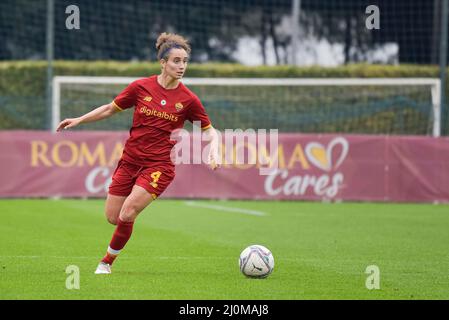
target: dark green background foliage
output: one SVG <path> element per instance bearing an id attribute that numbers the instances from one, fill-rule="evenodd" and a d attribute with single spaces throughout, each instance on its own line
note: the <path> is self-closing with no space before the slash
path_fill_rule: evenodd
<path id="1" fill-rule="evenodd" d="M 432 122 L 430 89 L 410 86 L 396 87 L 275 87 L 266 88 L 257 87 L 191 86 L 192 90 L 200 97 L 216 127 L 220 129 L 231 128 L 276 128 L 283 132 L 330 132 L 388 134 L 432 134 Z M 48 112 L 46 104 L 46 63 L 35 61 L 0 62 L 0 129 L 48 129 Z M 398 66 L 386 66 L 357 64 L 331 68 L 321 67 L 266 66 L 250 67 L 234 64 L 190 64 L 186 77 L 236 77 L 291 78 L 411 77 L 438 77 L 438 68 L 431 66 L 404 65 Z M 87 62 L 80 61 L 74 62 L 58 61 L 54 63 L 55 75 L 71 75 L 143 77 L 160 72 L 160 66 L 156 63 L 132 63 L 103 61 Z M 80 87 L 74 85 L 63 88 L 61 117 L 77 117 L 95 107 L 110 102 L 126 85 L 105 86 L 106 90 L 93 90 L 91 85 Z M 128 112 L 113 122 L 106 122 L 82 127 L 82 129 L 127 130 L 132 112 Z"/>

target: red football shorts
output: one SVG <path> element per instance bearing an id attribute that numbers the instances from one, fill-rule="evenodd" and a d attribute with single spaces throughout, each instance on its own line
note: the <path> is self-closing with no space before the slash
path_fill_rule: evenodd
<path id="1" fill-rule="evenodd" d="M 131 192 L 134 185 L 137 185 L 143 188 L 151 194 L 154 200 L 161 195 L 173 180 L 175 176 L 175 172 L 172 165 L 156 164 L 148 167 L 144 166 L 135 165 L 126 161 L 120 160 L 115 170 L 112 178 L 112 182 L 109 187 L 109 192 L 111 195 L 122 196 L 128 196 Z"/>

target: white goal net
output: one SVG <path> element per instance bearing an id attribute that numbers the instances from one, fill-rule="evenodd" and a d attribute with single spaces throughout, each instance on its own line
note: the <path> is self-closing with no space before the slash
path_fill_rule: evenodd
<path id="1" fill-rule="evenodd" d="M 219 129 L 234 128 L 249 129 L 277 129 L 281 132 L 375 134 L 427 135 L 440 136 L 441 107 L 440 102 L 440 80 L 431 78 L 186 78 L 181 81 L 197 94 L 205 106 L 215 127 Z M 110 102 L 128 84 L 138 78 L 120 77 L 56 76 L 53 81 L 52 125 L 54 130 L 61 119 L 79 116 L 99 106 Z M 81 126 L 78 130 L 128 130 L 131 124 L 132 112 L 124 112 L 119 116 L 96 123 Z"/>

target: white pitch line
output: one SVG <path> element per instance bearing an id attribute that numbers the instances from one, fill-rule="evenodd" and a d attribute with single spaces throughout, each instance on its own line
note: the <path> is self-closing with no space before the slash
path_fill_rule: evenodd
<path id="1" fill-rule="evenodd" d="M 186 201 L 185 204 L 186 205 L 194 207 L 197 207 L 222 211 L 234 212 L 258 216 L 264 216 L 268 215 L 267 213 L 260 211 L 246 209 L 240 208 L 229 207 L 217 205 L 212 205 L 200 203 L 192 201 Z"/>

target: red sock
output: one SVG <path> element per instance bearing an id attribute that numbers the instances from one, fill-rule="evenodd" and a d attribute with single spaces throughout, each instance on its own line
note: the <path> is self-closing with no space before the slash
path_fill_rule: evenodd
<path id="1" fill-rule="evenodd" d="M 111 241 L 109 245 L 108 252 L 102 260 L 102 262 L 107 263 L 111 265 L 117 256 L 121 249 L 123 249 L 129 239 L 130 239 L 132 232 L 134 221 L 126 222 L 122 221 L 119 217 L 117 225 Z"/>
<path id="2" fill-rule="evenodd" d="M 127 222 L 123 221 L 119 218 L 118 223 L 109 246 L 114 250 L 120 250 L 124 247 L 131 236 L 133 228 L 134 221 Z"/>

